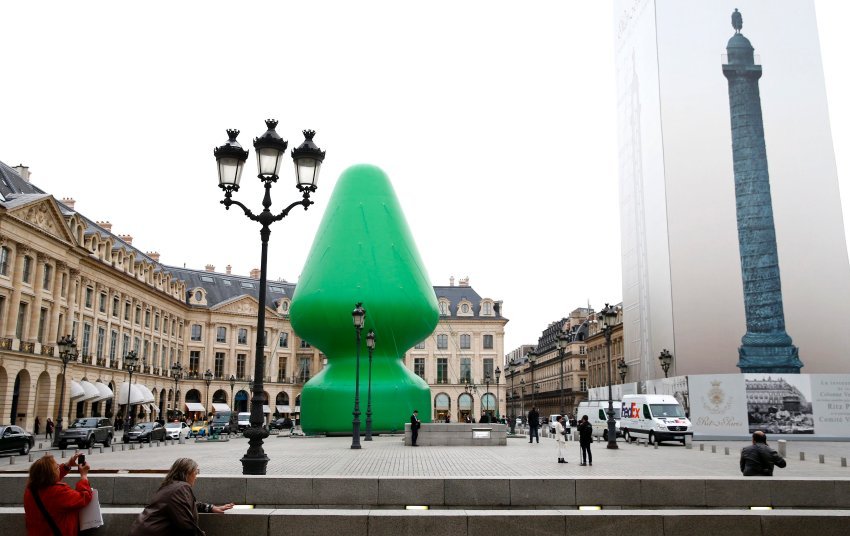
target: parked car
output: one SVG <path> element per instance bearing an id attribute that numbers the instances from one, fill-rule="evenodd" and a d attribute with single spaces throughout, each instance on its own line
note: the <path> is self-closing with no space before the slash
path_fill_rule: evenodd
<path id="1" fill-rule="evenodd" d="M 199 420 L 192 423 L 189 434 L 189 437 L 197 437 L 203 429 L 203 435 L 208 435 L 208 422 L 204 420 Z"/>
<path id="2" fill-rule="evenodd" d="M 109 419 L 98 417 L 86 417 L 77 419 L 66 428 L 61 431 L 57 438 L 57 443 L 60 449 L 66 449 L 69 443 L 73 443 L 81 448 L 86 447 L 90 448 L 96 443 L 101 443 L 107 447 L 111 445 L 114 435 L 114 429 Z"/>
<path id="3" fill-rule="evenodd" d="M 286 430 L 293 428 L 293 422 L 290 418 L 286 417 L 287 418 L 280 418 L 273 421 L 269 424 L 269 429 Z"/>
<path id="4" fill-rule="evenodd" d="M 190 432 L 190 428 L 188 424 L 181 421 L 178 421 L 165 424 L 166 434 L 170 439 L 174 439 L 187 438 Z"/>
<path id="5" fill-rule="evenodd" d="M 134 441 L 151 443 L 153 441 L 157 441 L 164 440 L 166 436 L 166 430 L 164 426 L 157 422 L 144 422 L 136 425 L 131 429 L 129 433 L 124 435 L 123 442 L 128 443 Z"/>
<path id="6" fill-rule="evenodd" d="M 27 455 L 34 445 L 34 439 L 32 435 L 21 428 L 13 425 L 0 425 L 0 451 L 4 452 L 9 451 L 16 451 L 23 455 Z"/>
<path id="7" fill-rule="evenodd" d="M 210 434 L 224 434 L 226 435 L 231 433 L 231 421 L 232 413 L 228 411 L 220 411 L 215 414 L 211 422 L 209 430 Z"/>

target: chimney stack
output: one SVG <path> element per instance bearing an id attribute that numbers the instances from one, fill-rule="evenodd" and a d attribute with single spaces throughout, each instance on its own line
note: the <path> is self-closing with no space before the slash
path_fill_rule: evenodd
<path id="1" fill-rule="evenodd" d="M 207 264 L 205 267 L 206 271 L 209 272 L 214 272 L 215 270 L 215 266 L 211 264 Z"/>
<path id="2" fill-rule="evenodd" d="M 29 182 L 30 174 L 28 166 L 22 165 L 24 164 L 20 164 L 13 168 L 28 184 Z"/>
<path id="3" fill-rule="evenodd" d="M 160 253 L 158 252 L 147 252 L 148 257 L 150 257 L 153 261 L 158 263 L 160 260 Z"/>
<path id="4" fill-rule="evenodd" d="M 232 266 L 229 263 L 226 267 L 226 273 L 227 275 L 231 275 Z"/>
<path id="5" fill-rule="evenodd" d="M 95 223 L 105 230 L 109 232 L 111 232 L 112 228 L 112 224 L 108 221 L 99 221 Z"/>
<path id="6" fill-rule="evenodd" d="M 450 276 L 450 286 L 453 287 L 454 287 L 455 283 L 455 279 L 454 276 Z"/>
<path id="7" fill-rule="evenodd" d="M 128 245 L 132 245 L 133 238 L 132 235 L 118 235 L 118 238 L 122 240 L 128 244 Z"/>
<path id="8" fill-rule="evenodd" d="M 459 286 L 462 287 L 469 287 L 469 278 L 468 276 L 464 278 L 459 279 Z"/>
<path id="9" fill-rule="evenodd" d="M 253 279 L 259 279 L 260 277 L 261 271 L 259 268 L 255 268 L 250 271 L 250 277 Z"/>
<path id="10" fill-rule="evenodd" d="M 62 198 L 61 202 L 69 208 L 69 209 L 74 210 L 75 200 L 72 198 L 65 197 L 67 198 Z"/>

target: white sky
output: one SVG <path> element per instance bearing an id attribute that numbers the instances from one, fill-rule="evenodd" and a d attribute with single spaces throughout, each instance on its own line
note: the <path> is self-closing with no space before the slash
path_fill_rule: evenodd
<path id="1" fill-rule="evenodd" d="M 536 340 L 546 325 L 589 303 L 596 308 L 621 301 L 618 178 L 612 8 L 610 2 L 548 1 L 525 3 L 490 1 L 412 3 L 404 2 L 160 2 L 137 4 L 118 2 L 4 2 L 0 7 L 3 84 L 0 94 L 0 161 L 31 166 L 32 182 L 57 197 L 74 197 L 78 211 L 95 220 L 112 222 L 115 234 L 131 234 L 138 249 L 161 252 L 162 263 L 201 269 L 208 263 L 245 275 L 259 264 L 259 226 L 221 205 L 212 149 L 226 140 L 225 128 L 241 129 L 240 142 L 252 151 L 237 199 L 260 211 L 262 188 L 255 175 L 252 138 L 263 133 L 265 117 L 279 119 L 278 132 L 295 147 L 302 141 L 301 129 L 316 129 L 316 142 L 328 152 L 314 206 L 272 226 L 269 276 L 296 282 L 337 177 L 347 166 L 365 161 L 382 167 L 392 180 L 433 284 L 468 276 L 477 293 L 503 302 L 506 326 L 505 351 Z M 844 212 L 850 208 L 850 124 L 848 67 L 850 5 L 844 1 L 815 0 Z M 272 190 L 275 210 L 297 198 L 290 168 Z"/>

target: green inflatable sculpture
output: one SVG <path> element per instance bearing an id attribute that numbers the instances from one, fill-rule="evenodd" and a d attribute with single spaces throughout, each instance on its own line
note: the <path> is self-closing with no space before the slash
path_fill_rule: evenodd
<path id="1" fill-rule="evenodd" d="M 360 351 L 360 389 L 361 433 L 365 431 L 368 377 L 368 354 L 365 335 L 373 328 L 376 341 L 373 357 L 371 389 L 373 433 L 402 431 L 414 409 L 418 409 L 423 422 L 430 422 L 431 395 L 427 383 L 404 366 L 402 359 L 407 350 L 430 335 L 437 325 L 439 314 L 436 297 L 389 179 L 383 171 L 372 165 L 357 165 L 346 170 L 341 176 L 333 192 L 294 294 L 290 313 L 293 328 L 298 335 L 325 354 L 328 364 L 304 386 L 301 401 L 301 426 L 306 434 L 351 435 L 355 385 L 356 335 L 351 313 L 359 301 L 366 311 Z"/>

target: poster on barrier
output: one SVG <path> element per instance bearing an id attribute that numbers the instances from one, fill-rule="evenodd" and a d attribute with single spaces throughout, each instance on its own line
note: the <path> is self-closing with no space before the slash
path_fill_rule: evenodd
<path id="1" fill-rule="evenodd" d="M 743 375 L 737 374 L 724 374 L 720 375 L 688 375 L 688 381 L 690 404 L 690 419 L 692 423 L 695 435 L 744 436 L 748 433 L 747 405 L 745 391 L 745 379 Z"/>

